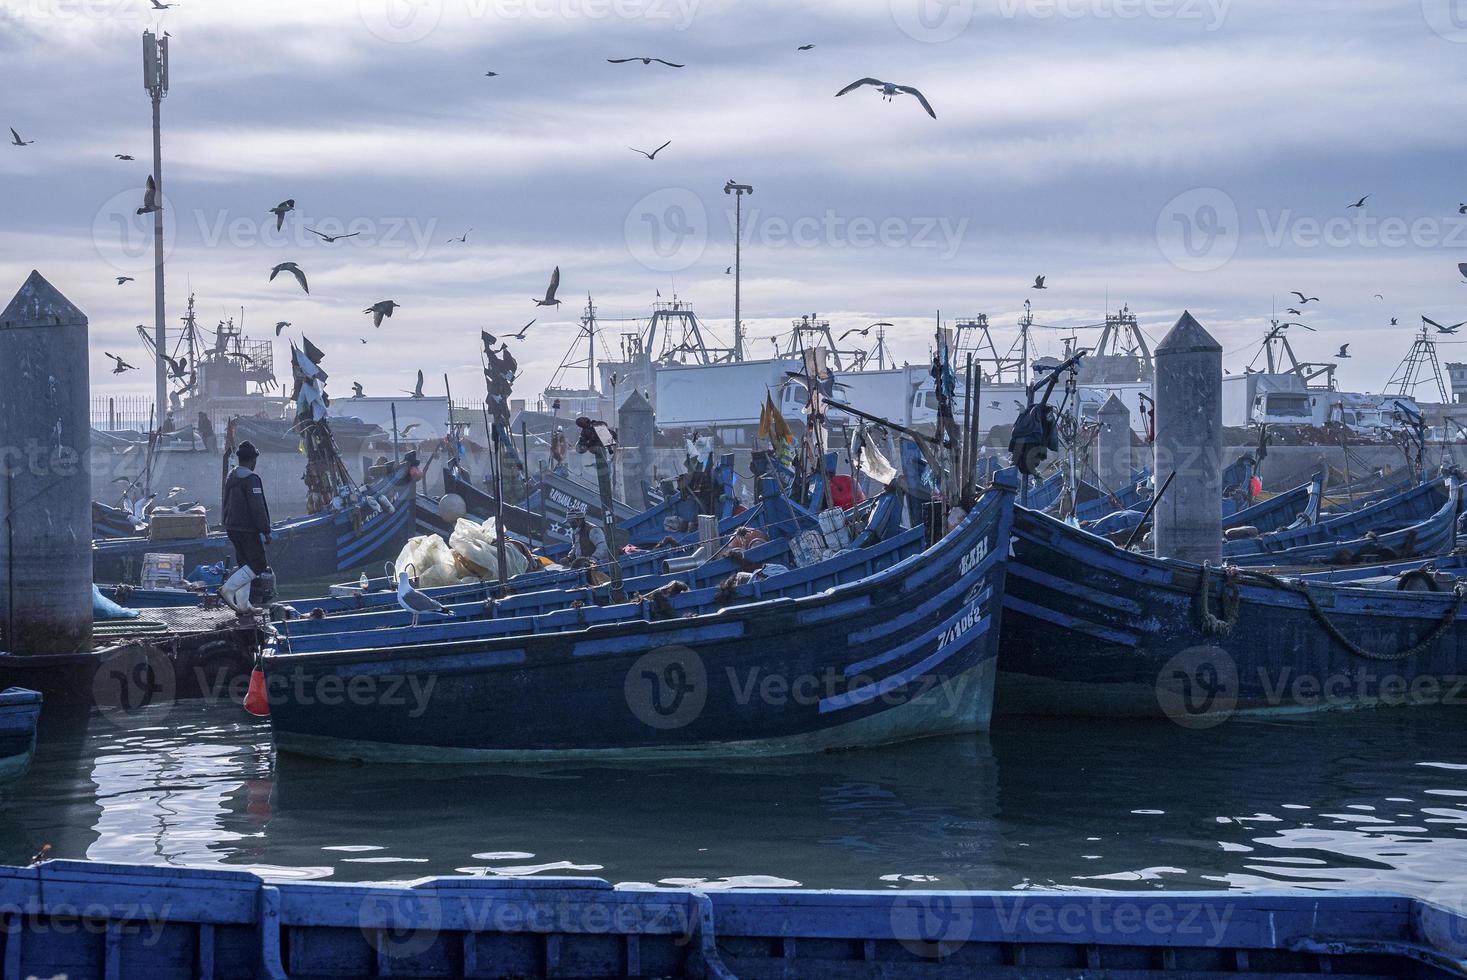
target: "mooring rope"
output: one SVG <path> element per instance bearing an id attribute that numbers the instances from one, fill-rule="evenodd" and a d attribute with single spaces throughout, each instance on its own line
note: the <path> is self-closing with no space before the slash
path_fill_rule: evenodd
<path id="1" fill-rule="evenodd" d="M 1332 622 L 1313 594 L 1302 581 L 1284 579 L 1262 571 L 1240 569 L 1235 566 L 1224 566 L 1224 579 L 1221 598 L 1223 615 L 1219 617 L 1212 614 L 1210 601 L 1212 564 L 1204 563 L 1199 577 L 1196 603 L 1199 625 L 1204 633 L 1215 636 L 1227 636 L 1236 624 L 1241 606 L 1240 583 L 1245 578 L 1299 595 L 1304 598 L 1312 616 L 1329 637 L 1354 656 L 1375 661 L 1388 662 L 1410 659 L 1427 651 L 1451 628 L 1467 600 L 1467 586 L 1459 582 L 1454 588 L 1455 601 L 1438 623 L 1414 644 L 1389 655 L 1369 650 L 1354 641 Z"/>

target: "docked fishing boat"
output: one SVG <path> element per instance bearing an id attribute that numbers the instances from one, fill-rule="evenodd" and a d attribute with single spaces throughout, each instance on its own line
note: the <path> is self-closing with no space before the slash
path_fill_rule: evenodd
<path id="1" fill-rule="evenodd" d="M 997 700 L 1002 712 L 1055 715 L 1170 716 L 1184 723 L 1204 724 L 1236 712 L 1290 711 L 1442 700 L 1453 678 L 1467 677 L 1467 622 L 1458 620 L 1467 590 L 1390 591 L 1299 580 L 1248 569 L 1221 570 L 1135 554 L 1047 516 L 1020 508 L 1015 516 L 1006 593 Z"/>
<path id="2" fill-rule="evenodd" d="M 1310 482 L 1276 495 L 1225 517 L 1222 526 L 1225 531 L 1235 528 L 1251 527 L 1264 534 L 1275 532 L 1293 526 L 1313 525 L 1319 521 L 1324 477 L 1322 473 L 1314 476 Z"/>
<path id="3" fill-rule="evenodd" d="M 270 708 L 277 746 L 283 750 L 340 759 L 428 762 L 570 760 L 785 754 L 862 746 L 986 728 L 990 712 L 1014 484 L 1007 482 L 985 493 L 957 528 L 925 548 L 920 527 L 873 548 L 860 548 L 761 580 L 684 593 L 671 609 L 648 599 L 605 606 L 574 603 L 549 614 L 518 615 L 515 609 L 461 627 L 451 618 L 438 623 L 318 636 L 302 645 L 288 637 L 261 659 L 272 695 Z M 309 693 L 338 687 L 349 679 L 354 686 L 390 685 L 397 696 L 326 699 Z"/>
<path id="4" fill-rule="evenodd" d="M 1255 537 L 1228 541 L 1223 547 L 1223 559 L 1231 564 L 1253 566 L 1284 566 L 1318 564 L 1358 564 L 1443 554 L 1455 548 L 1456 521 L 1460 511 L 1460 484 L 1454 476 L 1424 483 L 1375 505 L 1314 524 L 1303 524 Z"/>
<path id="5" fill-rule="evenodd" d="M 11 782 L 20 778 L 28 771 L 36 748 L 37 730 L 42 703 L 42 695 L 36 691 L 18 687 L 12 687 L 0 692 L 0 784 Z"/>

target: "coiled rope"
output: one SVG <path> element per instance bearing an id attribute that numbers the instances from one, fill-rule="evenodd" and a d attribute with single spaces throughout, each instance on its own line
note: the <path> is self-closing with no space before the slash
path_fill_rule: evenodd
<path id="1" fill-rule="evenodd" d="M 1415 643 L 1394 653 L 1387 654 L 1369 650 L 1354 641 L 1332 622 L 1313 594 L 1302 581 L 1284 579 L 1262 571 L 1240 569 L 1235 566 L 1224 566 L 1221 600 L 1221 616 L 1214 615 L 1211 609 L 1211 578 L 1213 570 L 1211 563 L 1204 563 L 1198 581 L 1195 605 L 1201 630 L 1212 637 L 1229 635 L 1237 622 L 1241 604 L 1240 586 L 1244 578 L 1304 597 L 1311 615 L 1331 639 L 1353 655 L 1365 659 L 1382 662 L 1400 661 L 1415 657 L 1427 651 L 1452 627 L 1467 600 L 1467 584 L 1458 583 L 1454 588 L 1455 601 L 1439 621 Z"/>

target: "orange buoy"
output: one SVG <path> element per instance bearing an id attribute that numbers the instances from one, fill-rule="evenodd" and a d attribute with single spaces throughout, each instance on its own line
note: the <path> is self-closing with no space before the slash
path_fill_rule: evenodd
<path id="1" fill-rule="evenodd" d="M 264 672 L 257 667 L 251 673 L 248 690 L 243 703 L 244 709 L 251 714 L 260 717 L 266 717 L 270 715 Z"/>

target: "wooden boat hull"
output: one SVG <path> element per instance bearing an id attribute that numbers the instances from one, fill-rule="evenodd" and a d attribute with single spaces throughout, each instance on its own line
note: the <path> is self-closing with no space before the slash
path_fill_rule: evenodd
<path id="1" fill-rule="evenodd" d="M 398 647 L 265 655 L 276 744 L 282 750 L 339 759 L 393 761 L 552 761 L 791 754 L 889 743 L 919 737 L 987 729 L 991 709 L 1013 490 L 990 490 L 960 527 L 923 552 L 877 572 L 811 595 L 754 602 L 690 617 L 651 621 L 632 603 L 623 618 L 577 629 Z M 350 682 L 364 696 L 327 698 L 316 695 Z"/>
<path id="2" fill-rule="evenodd" d="M 1210 631 L 1199 610 L 1200 567 L 1136 555 L 1045 516 L 1021 509 L 1016 512 L 1006 593 L 997 700 L 1000 713 L 1172 718 L 1186 724 L 1206 725 L 1236 713 L 1295 712 L 1334 708 L 1446 701 L 1467 696 L 1467 617 L 1454 623 L 1422 652 L 1401 660 L 1379 661 L 1356 656 L 1329 633 L 1299 592 L 1245 578 L 1238 590 L 1238 607 L 1229 632 Z M 1323 615 L 1347 638 L 1376 654 L 1398 654 L 1431 635 L 1459 603 L 1453 592 L 1390 592 L 1309 585 Z M 1221 617 L 1225 610 L 1220 574 L 1212 574 L 1207 592 L 1211 614 Z"/>
<path id="3" fill-rule="evenodd" d="M 36 691 L 18 687 L 12 687 L 0 692 L 0 784 L 18 780 L 28 771 L 36 748 L 37 730 L 42 704 L 42 695 Z"/>
<path id="4" fill-rule="evenodd" d="M 326 578 L 365 568 L 379 571 L 381 562 L 394 558 L 415 531 L 414 487 L 405 481 L 385 490 L 395 506 L 367 517 L 358 524 L 350 512 L 337 512 L 280 523 L 272 532 L 272 541 L 267 550 L 270 563 L 280 583 Z M 137 537 L 93 542 L 94 580 L 105 582 L 137 582 L 145 553 L 153 552 L 183 554 L 185 570 L 223 560 L 234 563 L 234 549 L 223 531 L 213 531 L 203 538 L 155 541 Z"/>

